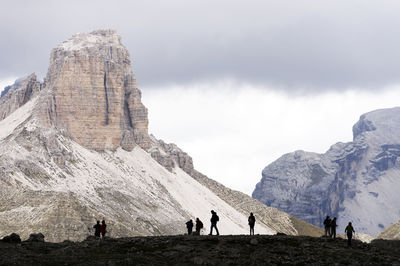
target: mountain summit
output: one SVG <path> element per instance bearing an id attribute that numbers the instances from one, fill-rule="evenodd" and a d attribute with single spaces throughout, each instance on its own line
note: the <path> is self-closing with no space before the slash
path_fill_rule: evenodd
<path id="1" fill-rule="evenodd" d="M 0 237 L 15 232 L 25 238 L 32 232 L 42 232 L 48 241 L 80 240 L 86 237 L 96 220 L 104 218 L 108 224 L 108 235 L 115 237 L 145 235 L 181 234 L 185 232 L 185 221 L 198 217 L 203 221 L 205 228 L 209 228 L 210 210 L 215 210 L 220 217 L 219 228 L 222 234 L 248 234 L 247 215 L 253 211 L 257 218 L 256 233 L 271 234 L 278 232 L 294 235 L 320 235 L 319 229 L 274 208 L 270 208 L 240 192 L 233 191 L 197 172 L 193 166 L 192 158 L 174 144 L 168 144 L 148 134 L 147 108 L 142 104 L 140 91 L 132 71 L 129 53 L 121 43 L 121 39 L 113 30 L 100 30 L 89 33 L 79 33 L 52 50 L 48 72 L 44 82 L 39 82 L 34 74 L 19 80 L 5 89 L 0 99 L 0 222 Z"/>
<path id="2" fill-rule="evenodd" d="M 339 232 L 343 232 L 347 222 L 352 221 L 357 231 L 377 236 L 383 229 L 400 220 L 400 205 L 398 189 L 400 184 L 400 107 L 377 110 L 362 115 L 357 123 L 353 127 L 353 141 L 348 143 L 338 143 L 332 146 L 326 153 L 322 154 L 300 151 L 286 154 L 265 168 L 262 173 L 262 179 L 257 185 L 253 193 L 253 197 L 269 205 L 291 214 L 315 225 L 322 226 L 326 215 L 338 217 Z"/>

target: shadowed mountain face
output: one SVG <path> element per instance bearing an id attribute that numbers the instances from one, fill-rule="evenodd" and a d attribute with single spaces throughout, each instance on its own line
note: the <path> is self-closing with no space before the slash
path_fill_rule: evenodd
<path id="1" fill-rule="evenodd" d="M 370 245 L 353 239 L 352 248 L 348 248 L 345 239 L 335 239 L 286 236 L 257 236 L 194 236 L 139 237 L 131 238 L 94 240 L 88 240 L 81 242 L 45 243 L 41 242 L 37 243 L 24 242 L 18 246 L 0 242 L 0 264 L 13 265 L 16 261 L 22 265 L 158 265 L 287 265 L 396 265 L 400 258 L 400 246 L 398 241 L 373 241 Z"/>
<path id="2" fill-rule="evenodd" d="M 400 108 L 378 110 L 362 115 L 353 128 L 354 140 L 348 143 L 338 143 L 332 146 L 326 153 L 322 154 L 300 151 L 284 155 L 263 170 L 261 181 L 257 184 L 253 193 L 253 197 L 268 205 L 289 213 L 315 225 L 322 226 L 326 215 L 338 217 L 339 231 L 343 232 L 347 222 L 352 221 L 355 226 L 356 231 L 376 235 L 391 224 L 399 220 L 400 216 L 400 205 L 398 189 L 400 184 Z"/>
<path id="3" fill-rule="evenodd" d="M 108 234 L 115 237 L 145 235 L 182 234 L 185 230 L 185 221 L 198 217 L 203 221 L 205 228 L 209 228 L 210 210 L 214 209 L 220 217 L 219 225 L 221 234 L 242 234 L 248 232 L 247 217 L 252 210 L 257 218 L 256 232 L 267 234 L 278 232 L 294 235 L 303 234 L 320 236 L 321 230 L 274 208 L 268 207 L 242 193 L 229 189 L 197 172 L 193 166 L 192 158 L 173 144 L 167 144 L 148 134 L 147 108 L 141 103 L 141 93 L 131 70 L 130 57 L 114 30 L 99 30 L 88 34 L 79 33 L 52 50 L 48 73 L 43 83 L 37 81 L 34 74 L 18 81 L 7 89 L 0 99 L 0 237 L 15 232 L 26 238 L 33 232 L 42 232 L 48 241 L 82 240 L 98 218 L 108 222 Z"/>

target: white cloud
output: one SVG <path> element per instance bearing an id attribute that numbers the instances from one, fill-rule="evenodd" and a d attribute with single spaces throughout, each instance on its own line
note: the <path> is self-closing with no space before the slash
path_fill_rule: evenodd
<path id="1" fill-rule="evenodd" d="M 17 78 L 15 77 L 6 77 L 8 78 L 1 79 L 0 82 L 0 94 L 3 91 L 6 86 L 11 85 L 14 83 Z"/>
<path id="2" fill-rule="evenodd" d="M 400 97 L 399 87 L 388 88 L 378 93 L 349 90 L 345 92 L 293 96 L 270 89 L 224 81 L 216 83 L 195 85 L 189 87 L 143 88 L 143 102 L 149 108 L 150 130 L 157 137 L 176 144 L 192 156 L 196 169 L 231 188 L 250 194 L 261 177 L 262 169 L 285 153 L 300 149 L 322 153 L 336 142 L 352 141 L 352 126 L 363 113 L 376 109 L 396 106 Z"/>

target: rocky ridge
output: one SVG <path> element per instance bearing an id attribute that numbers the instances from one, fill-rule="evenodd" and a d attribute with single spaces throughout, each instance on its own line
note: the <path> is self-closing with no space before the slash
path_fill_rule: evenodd
<path id="1" fill-rule="evenodd" d="M 33 73 L 27 77 L 19 79 L 12 85 L 6 87 L 2 92 L 0 98 L 0 121 L 6 117 L 20 107 L 26 103 L 43 88 L 43 84 L 38 81 L 36 75 Z"/>
<path id="2" fill-rule="evenodd" d="M 400 241 L 392 241 L 376 240 L 369 244 L 354 240 L 351 248 L 347 247 L 346 240 L 340 239 L 334 240 L 323 238 L 284 236 L 256 236 L 174 236 L 125 238 L 115 239 L 107 238 L 100 240 L 89 238 L 82 242 L 75 242 L 65 241 L 61 243 L 30 242 L 26 241 L 19 244 L 0 243 L 0 265 L 153 265 L 290 265 L 398 265 L 400 260 Z"/>
<path id="3" fill-rule="evenodd" d="M 397 189 L 400 185 L 400 133 L 400 108 L 395 108 L 378 110 L 362 115 L 353 128 L 354 141 L 347 143 L 338 143 L 332 146 L 326 153 L 322 154 L 300 151 L 286 154 L 266 167 L 262 173 L 262 180 L 257 184 L 253 193 L 253 197 L 268 205 L 289 213 L 294 216 L 318 226 L 322 226 L 325 215 L 338 216 L 338 229 L 341 233 L 349 221 L 353 222 L 357 231 L 375 236 L 388 226 L 399 220 L 400 214 L 400 206 Z"/>

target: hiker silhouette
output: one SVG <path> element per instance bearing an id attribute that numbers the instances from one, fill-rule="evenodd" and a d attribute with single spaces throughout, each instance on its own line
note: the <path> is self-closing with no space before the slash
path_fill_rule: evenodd
<path id="1" fill-rule="evenodd" d="M 191 235 L 192 233 L 193 226 L 193 222 L 191 218 L 187 223 L 186 221 L 186 226 L 188 231 L 188 235 Z"/>
<path id="2" fill-rule="evenodd" d="M 248 221 L 250 228 L 250 235 L 254 235 L 254 228 L 256 219 L 255 218 L 252 212 L 251 211 L 249 218 L 248 217 Z"/>
<path id="3" fill-rule="evenodd" d="M 336 239 L 336 229 L 337 225 L 336 221 L 337 219 L 338 218 L 334 217 L 331 222 L 330 225 L 330 237 L 334 237 L 332 238 Z"/>
<path id="4" fill-rule="evenodd" d="M 203 223 L 201 222 L 199 218 L 196 218 L 196 227 L 195 229 L 197 234 L 200 235 L 200 231 L 203 227 Z"/>
<path id="5" fill-rule="evenodd" d="M 329 216 L 326 216 L 326 218 L 323 223 L 325 228 L 325 236 L 331 235 L 330 234 L 330 226 L 331 220 Z"/>
<path id="6" fill-rule="evenodd" d="M 349 222 L 349 223 L 345 229 L 345 233 L 347 233 L 348 244 L 349 248 L 351 246 L 351 242 L 353 234 L 353 232 L 355 233 L 354 229 L 351 222 Z"/>
<path id="7" fill-rule="evenodd" d="M 217 236 L 218 234 L 219 236 L 219 232 L 217 227 L 217 223 L 219 220 L 219 218 L 217 214 L 214 210 L 211 210 L 212 216 L 210 220 L 211 222 L 211 226 L 209 235 L 212 235 L 213 229 L 214 227 L 216 231 Z"/>
<path id="8" fill-rule="evenodd" d="M 103 218 L 102 223 L 100 226 L 100 231 L 103 238 L 104 238 L 107 231 L 106 230 L 107 225 L 106 224 L 104 219 Z"/>
<path id="9" fill-rule="evenodd" d="M 98 222 L 92 227 L 95 229 L 95 235 L 96 237 L 100 237 L 100 230 L 101 224 L 100 226 L 100 221 L 96 221 Z"/>

